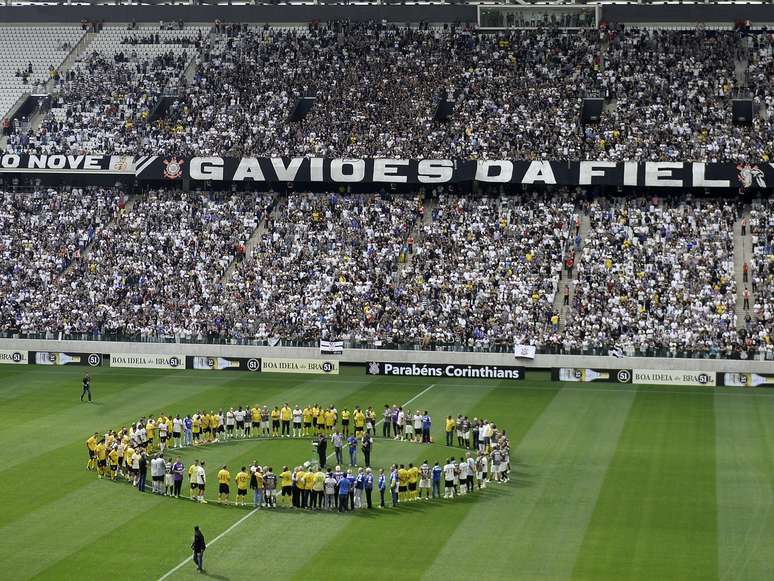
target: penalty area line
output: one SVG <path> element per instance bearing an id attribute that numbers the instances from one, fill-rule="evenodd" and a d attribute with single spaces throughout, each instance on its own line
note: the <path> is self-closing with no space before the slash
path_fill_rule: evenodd
<path id="1" fill-rule="evenodd" d="M 245 521 L 258 511 L 258 509 L 252 509 L 249 513 L 238 520 L 213 539 L 207 543 L 208 547 L 215 543 Z M 158 581 L 163 581 L 187 564 L 193 563 L 192 557 L 188 557 L 181 562 L 158 579 Z"/>

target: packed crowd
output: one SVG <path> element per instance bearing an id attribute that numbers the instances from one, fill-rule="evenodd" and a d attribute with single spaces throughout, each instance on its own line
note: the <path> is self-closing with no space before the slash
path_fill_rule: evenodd
<path id="1" fill-rule="evenodd" d="M 497 344 L 509 351 L 511 344 L 532 341 L 542 344 L 546 336 L 554 330 L 549 324 L 552 316 L 564 258 L 573 253 L 579 217 L 569 194 L 551 196 L 530 194 L 519 198 L 507 197 L 475 198 L 468 196 L 441 195 L 430 222 L 420 226 L 412 258 L 402 274 L 389 327 L 382 329 L 382 336 L 395 342 L 412 342 L 418 338 L 425 346 L 462 344 L 470 348 L 488 349 Z"/>
<path id="2" fill-rule="evenodd" d="M 437 188 L 415 194 L 204 193 L 152 192 L 127 199 L 115 188 L 4 195 L 0 221 L 0 331 L 24 336 L 103 337 L 119 336 L 134 340 L 257 342 L 272 345 L 315 345 L 319 339 L 343 340 L 351 345 L 496 351 L 510 351 L 516 343 L 551 350 L 654 350 L 722 355 L 771 347 L 770 330 L 774 270 L 771 204 L 757 203 L 748 219 L 754 254 L 744 264 L 744 291 L 735 280 L 733 226 L 742 209 L 734 201 L 700 198 L 597 198 L 590 203 L 565 190 L 553 194 L 461 196 Z M 736 301 L 744 294 L 751 304 L 737 326 Z M 590 232 L 581 234 L 581 212 L 590 216 Z"/>
<path id="3" fill-rule="evenodd" d="M 736 327 L 736 285 L 734 273 L 733 225 L 738 216 L 738 209 L 729 202 L 697 199 L 672 202 L 655 199 L 627 199 L 615 202 L 603 199 L 592 203 L 589 210 L 591 230 L 584 242 L 576 282 L 574 303 L 564 336 L 559 339 L 565 347 L 591 349 L 597 346 L 617 345 L 623 348 L 695 351 L 711 354 L 726 353 L 738 347 L 740 340 Z"/>
<path id="4" fill-rule="evenodd" d="M 247 195 L 152 192 L 130 200 L 131 208 L 96 232 L 87 256 L 73 264 L 53 285 L 32 287 L 22 292 L 33 295 L 26 304 L 15 299 L 13 295 L 2 295 L 6 322 L 22 332 L 78 334 L 83 333 L 119 334 L 139 339 L 146 337 L 184 336 L 193 333 L 205 334 L 220 325 L 210 308 L 219 301 L 222 288 L 221 279 L 232 262 L 245 256 L 244 244 L 257 226 L 270 204 L 270 197 L 262 194 Z M 66 221 L 68 217 L 58 214 L 55 220 Z"/>
<path id="5" fill-rule="evenodd" d="M 242 466 L 233 478 L 226 464 L 217 471 L 218 503 L 232 503 L 230 484 L 236 484 L 235 506 L 247 506 L 248 488 L 252 493 L 252 508 L 284 506 L 312 510 L 346 511 L 386 506 L 386 494 L 394 507 L 400 503 L 442 497 L 451 498 L 483 488 L 491 481 L 505 483 L 509 480 L 509 440 L 505 431 L 485 419 L 448 416 L 445 422 L 446 446 L 452 448 L 456 431 L 458 447 L 465 451 L 458 461 L 454 456 L 432 465 L 426 460 L 420 465 L 393 464 L 389 469 L 379 468 L 377 474 L 370 464 L 371 452 L 378 423 L 383 423 L 381 435 L 403 441 L 428 444 L 432 442 L 429 412 L 404 410 L 402 406 L 385 404 L 382 419 L 377 423 L 373 407 L 338 410 L 335 405 L 310 404 L 291 407 L 287 402 L 280 406 L 240 406 L 218 411 L 199 411 L 184 416 L 161 413 L 158 418 L 144 417 L 127 426 L 101 434 L 97 431 L 85 441 L 88 454 L 87 469 L 94 470 L 99 478 L 126 479 L 144 493 L 149 467 L 152 493 L 180 498 L 186 471 L 190 485 L 188 498 L 206 504 L 207 470 L 205 460 L 194 460 L 187 469 L 176 450 L 237 439 L 257 437 L 283 437 L 306 438 L 312 436 L 318 462 L 307 461 L 292 468 L 285 465 L 279 473 L 255 460 L 250 467 Z M 342 469 L 344 444 L 349 448 L 349 469 Z M 358 442 L 362 449 L 364 466 L 359 465 L 357 455 Z M 336 451 L 326 456 L 328 436 Z M 379 500 L 371 497 L 375 490 Z M 328 462 L 335 455 L 335 464 Z"/>
<path id="6" fill-rule="evenodd" d="M 9 142 L 9 151 L 75 151 L 213 155 L 466 158 L 656 160 L 760 161 L 770 159 L 774 133 L 767 109 L 774 99 L 770 80 L 772 37 L 757 33 L 752 53 L 736 31 L 629 29 L 621 27 L 598 30 L 563 31 L 554 27 L 486 34 L 452 26 L 444 29 L 387 27 L 379 23 L 336 22 L 295 29 L 240 26 L 190 46 L 198 54 L 198 69 L 192 82 L 158 122 L 147 119 L 148 110 L 165 84 L 179 77 L 185 60 L 180 55 L 160 63 L 117 63 L 104 54 L 82 63 L 74 79 L 64 83 L 61 99 L 67 107 L 66 121 L 48 119 L 43 129 L 24 141 L 18 136 Z M 763 112 L 751 128 L 732 124 L 731 99 L 740 87 L 741 77 Z M 579 118 L 582 98 L 596 93 L 610 100 L 598 125 L 581 125 Z M 301 96 L 315 96 L 315 105 L 301 122 L 288 122 L 289 114 Z M 434 122 L 435 105 L 442 99 L 454 100 L 454 112 L 447 122 Z M 150 28 L 136 41 L 159 40 Z M 108 124 L 96 124 L 95 114 L 107 113 Z"/>
<path id="7" fill-rule="evenodd" d="M 746 323 L 750 333 L 749 341 L 752 346 L 763 346 L 770 350 L 774 347 L 772 343 L 772 323 L 774 323 L 774 206 L 770 200 L 756 202 L 750 212 L 749 225 L 753 254 L 747 266 L 749 272 L 745 276 L 745 283 L 750 284 L 750 288 L 755 299 L 753 306 L 753 314 Z"/>
<path id="8" fill-rule="evenodd" d="M 155 135 L 158 131 L 150 118 L 162 94 L 171 82 L 177 80 L 190 58 L 185 52 L 178 54 L 170 51 L 152 58 L 139 58 L 129 46 L 124 53 L 108 54 L 94 52 L 86 57 L 65 74 L 55 95 L 51 111 L 45 117 L 37 130 L 17 131 L 9 135 L 6 149 L 7 153 L 72 154 L 95 153 L 111 153 L 128 154 L 157 153 Z"/>
<path id="9" fill-rule="evenodd" d="M 75 188 L 67 191 L 41 190 L 30 193 L 0 192 L 0 329 L 13 325 L 20 328 L 30 322 L 28 317 L 44 308 L 45 300 L 58 286 L 68 267 L 77 265 L 85 248 L 120 210 L 123 204 L 123 194 L 114 189 Z"/>
<path id="10" fill-rule="evenodd" d="M 221 336 L 268 338 L 275 337 L 315 340 L 327 331 L 337 335 L 345 334 L 365 340 L 376 338 L 394 316 L 390 310 L 396 299 L 395 271 L 411 231 L 422 218 L 424 210 L 420 198 L 371 194 L 338 195 L 291 193 L 276 212 L 248 260 L 243 262 L 225 288 L 224 300 L 219 309 L 228 327 L 221 327 Z"/>

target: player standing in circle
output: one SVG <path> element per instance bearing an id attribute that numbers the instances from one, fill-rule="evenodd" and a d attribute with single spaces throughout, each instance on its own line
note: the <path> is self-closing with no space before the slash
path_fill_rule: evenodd
<path id="1" fill-rule="evenodd" d="M 80 398 L 81 401 L 83 401 L 84 395 L 88 395 L 88 402 L 92 402 L 92 396 L 90 388 L 91 382 L 91 378 L 88 372 L 84 376 L 82 382 L 82 392 Z"/>

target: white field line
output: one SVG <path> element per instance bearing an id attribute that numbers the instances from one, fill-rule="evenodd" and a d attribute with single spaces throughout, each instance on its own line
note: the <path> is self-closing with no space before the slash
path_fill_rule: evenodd
<path id="1" fill-rule="evenodd" d="M 226 535 L 258 511 L 257 508 L 252 510 L 210 541 L 206 546 L 210 546 Z M 181 562 L 162 576 L 160 577 L 158 581 L 163 581 L 187 564 L 194 562 L 191 556 L 181 561 Z"/>

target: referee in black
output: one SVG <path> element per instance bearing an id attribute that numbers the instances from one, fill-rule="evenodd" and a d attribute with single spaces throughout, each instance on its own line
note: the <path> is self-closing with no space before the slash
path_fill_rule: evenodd
<path id="1" fill-rule="evenodd" d="M 83 378 L 82 385 L 82 391 L 81 395 L 80 400 L 83 401 L 84 396 L 88 394 L 88 402 L 92 402 L 92 396 L 90 388 L 91 378 L 88 372 Z"/>

